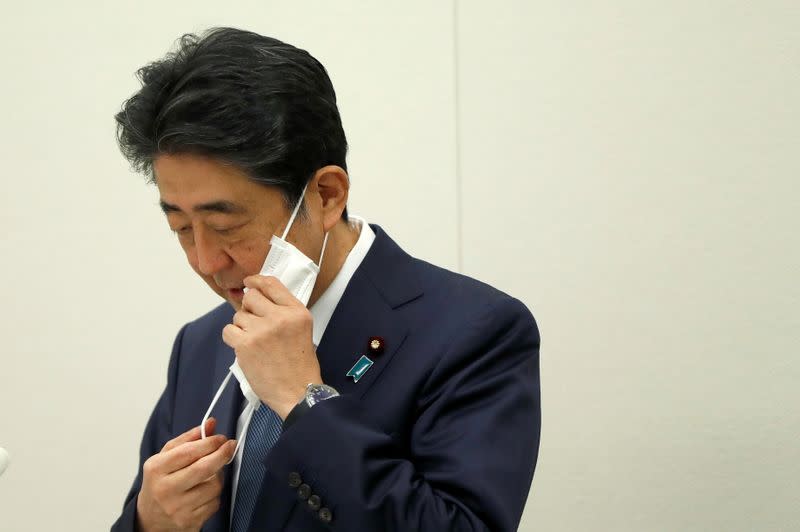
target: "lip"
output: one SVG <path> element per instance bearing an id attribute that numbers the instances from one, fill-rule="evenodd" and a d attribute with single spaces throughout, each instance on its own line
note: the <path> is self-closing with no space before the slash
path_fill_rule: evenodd
<path id="1" fill-rule="evenodd" d="M 229 298 L 238 301 L 242 301 L 244 293 L 243 288 L 231 288 L 225 290 L 225 291 Z"/>

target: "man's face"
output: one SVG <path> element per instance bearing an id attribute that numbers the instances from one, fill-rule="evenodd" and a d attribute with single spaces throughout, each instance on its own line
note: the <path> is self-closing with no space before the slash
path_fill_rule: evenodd
<path id="1" fill-rule="evenodd" d="M 247 276 L 259 273 L 268 252 L 270 238 L 284 228 L 290 215 L 283 196 L 278 189 L 257 184 L 236 168 L 204 157 L 185 155 L 161 155 L 154 160 L 156 183 L 160 193 L 161 203 L 171 229 L 175 232 L 191 266 L 213 290 L 239 310 L 243 295 L 243 281 Z M 298 242 L 294 244 L 301 249 L 308 246 Z M 290 236 L 298 233 L 293 226 Z"/>

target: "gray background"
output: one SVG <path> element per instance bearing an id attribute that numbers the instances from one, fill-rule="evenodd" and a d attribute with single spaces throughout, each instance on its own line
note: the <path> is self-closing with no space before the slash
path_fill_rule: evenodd
<path id="1" fill-rule="evenodd" d="M 220 24 L 244 27 L 305 47 L 327 66 L 336 87 L 351 148 L 352 211 L 380 224 L 414 255 L 481 279 L 519 297 L 533 310 L 542 330 L 543 437 L 538 468 L 521 531 L 797 530 L 800 468 L 799 317 L 798 174 L 800 6 L 796 1 L 370 2 L 97 1 L 4 3 L 0 61 L 0 159 L 4 163 L 0 198 L 3 366 L 0 376 L 0 441 L 14 460 L 0 482 L 0 530 L 105 530 L 116 517 L 135 471 L 140 433 L 165 380 L 168 353 L 177 328 L 217 303 L 216 296 L 192 273 L 157 207 L 156 190 L 131 173 L 115 146 L 112 115 L 137 86 L 133 71 L 164 54 L 180 34 Z"/>

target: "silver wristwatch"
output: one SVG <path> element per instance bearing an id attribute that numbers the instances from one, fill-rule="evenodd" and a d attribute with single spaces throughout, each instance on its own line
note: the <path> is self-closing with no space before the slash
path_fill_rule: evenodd
<path id="1" fill-rule="evenodd" d="M 315 405 L 323 401 L 336 397 L 340 395 L 337 390 L 330 386 L 323 384 L 319 384 L 309 383 L 306 388 L 306 392 L 303 398 L 293 409 L 287 416 L 283 423 L 283 430 L 285 430 L 305 413 Z"/>

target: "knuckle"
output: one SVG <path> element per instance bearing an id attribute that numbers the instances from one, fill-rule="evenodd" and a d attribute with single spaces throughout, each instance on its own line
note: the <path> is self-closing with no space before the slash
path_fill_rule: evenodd
<path id="1" fill-rule="evenodd" d="M 143 467 L 143 476 L 148 477 L 152 476 L 155 472 L 155 466 L 153 456 L 144 462 Z"/>
<path id="2" fill-rule="evenodd" d="M 310 312 L 307 308 L 303 307 L 297 310 L 298 316 L 298 320 L 301 324 L 305 326 L 309 325 L 313 325 L 313 318 Z"/>
<path id="3" fill-rule="evenodd" d="M 185 445 L 177 449 L 175 453 L 176 458 L 181 460 L 185 460 L 190 458 L 192 453 L 192 446 Z"/>

